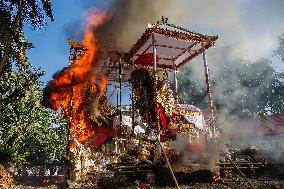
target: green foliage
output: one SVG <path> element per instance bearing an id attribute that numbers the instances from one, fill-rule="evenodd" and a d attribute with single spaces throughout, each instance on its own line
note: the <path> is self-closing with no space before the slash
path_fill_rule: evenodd
<path id="1" fill-rule="evenodd" d="M 210 70 L 213 98 L 219 111 L 225 111 L 232 115 L 236 115 L 242 117 L 256 117 L 268 114 L 274 114 L 282 112 L 284 109 L 284 92 L 283 73 L 280 73 L 274 69 L 271 62 L 267 59 L 263 59 L 253 62 L 246 61 L 238 57 L 230 47 L 212 49 L 208 55 L 208 62 Z M 208 108 L 207 101 L 207 95 L 203 63 L 201 58 L 198 62 L 193 62 L 182 69 L 178 74 L 178 85 L 180 97 L 186 102 L 200 107 L 204 109 Z"/>
<path id="2" fill-rule="evenodd" d="M 1 13 L 2 12 L 8 12 L 11 16 L 7 18 L 9 18 L 10 22 L 14 19 L 19 11 L 22 13 L 20 22 L 18 26 L 21 28 L 23 27 L 23 23 L 30 24 L 33 28 L 40 27 L 40 28 L 45 26 L 46 24 L 46 20 L 49 19 L 53 22 L 54 18 L 52 12 L 52 5 L 50 0 L 0 0 Z"/>
<path id="3" fill-rule="evenodd" d="M 24 69 L 20 69 L 16 71 L 9 70 L 4 72 L 3 76 L 0 80 L 0 125 L 0 155 L 2 160 L 8 161 L 14 163 L 42 163 L 50 161 L 55 158 L 61 158 L 64 153 L 64 149 L 65 133 L 64 135 L 65 122 L 60 114 L 44 108 L 41 104 L 42 94 L 42 87 L 39 78 L 43 73 L 39 71 L 34 72 Z"/>
<path id="4" fill-rule="evenodd" d="M 5 67 L 11 67 L 11 62 L 19 63 L 23 63 L 23 61 L 19 61 L 20 57 L 18 56 L 21 54 L 25 54 L 26 50 L 32 47 L 32 44 L 27 42 L 24 37 L 23 30 L 24 24 L 30 25 L 33 29 L 38 28 L 45 28 L 47 18 L 53 20 L 52 8 L 50 0 L 43 0 L 39 1 L 33 0 L 0 0 L 0 63 L 0 75 Z"/>
<path id="5" fill-rule="evenodd" d="M 42 87 L 40 79 L 44 72 L 37 70 L 38 71 L 31 70 L 31 65 L 26 56 L 26 51 L 34 46 L 27 41 L 23 32 L 24 24 L 30 25 L 33 29 L 45 27 L 47 19 L 53 20 L 51 4 L 51 0 L 0 0 L 0 71 L 0 160 L 5 162 L 18 163 L 28 163 L 37 164 L 49 162 L 55 159 L 61 159 L 64 155 L 65 150 L 64 141 L 66 141 L 64 128 L 66 123 L 60 114 L 45 108 L 41 105 L 42 95 Z"/>

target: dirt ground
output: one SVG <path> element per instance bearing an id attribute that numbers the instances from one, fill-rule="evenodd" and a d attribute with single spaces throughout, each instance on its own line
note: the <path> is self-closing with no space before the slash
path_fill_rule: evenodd
<path id="1" fill-rule="evenodd" d="M 231 183 L 225 182 L 227 183 L 198 183 L 187 185 L 180 185 L 180 189 L 247 189 L 251 188 L 248 184 L 247 182 L 229 182 Z M 251 180 L 256 189 L 284 189 L 284 181 L 259 181 Z M 36 186 L 32 187 L 32 186 L 17 185 L 12 188 L 14 189 L 38 189 L 36 188 L 43 189 L 61 189 L 61 185 L 40 186 Z M 78 189 L 91 189 L 100 188 L 102 187 L 91 186 L 90 183 L 86 183 L 83 185 L 80 184 L 76 185 L 72 185 L 74 186 L 69 188 Z M 113 189 L 124 189 L 122 188 L 129 189 L 139 189 L 138 185 L 134 185 L 130 186 L 112 186 Z M 148 188 L 159 189 L 176 189 L 176 187 L 172 186 L 165 187 L 153 186 L 148 187 Z M 105 188 L 108 189 L 112 189 L 110 188 Z"/>

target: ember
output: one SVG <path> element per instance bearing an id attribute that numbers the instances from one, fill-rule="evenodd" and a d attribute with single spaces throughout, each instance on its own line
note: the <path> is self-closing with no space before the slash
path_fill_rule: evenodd
<path id="1" fill-rule="evenodd" d="M 220 183 L 221 181 L 221 177 L 218 175 L 214 175 L 213 178 L 213 183 Z"/>
<path id="2" fill-rule="evenodd" d="M 49 180 L 45 179 L 41 182 L 43 182 L 45 184 L 49 183 Z"/>

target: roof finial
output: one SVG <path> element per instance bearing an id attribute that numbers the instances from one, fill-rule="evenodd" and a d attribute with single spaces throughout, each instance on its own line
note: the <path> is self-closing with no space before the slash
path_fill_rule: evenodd
<path id="1" fill-rule="evenodd" d="M 163 16 L 161 18 L 161 22 L 164 24 L 168 23 L 168 18 Z"/>
<path id="2" fill-rule="evenodd" d="M 168 18 L 163 16 L 162 16 L 160 21 L 157 22 L 157 24 L 167 24 L 168 22 Z"/>

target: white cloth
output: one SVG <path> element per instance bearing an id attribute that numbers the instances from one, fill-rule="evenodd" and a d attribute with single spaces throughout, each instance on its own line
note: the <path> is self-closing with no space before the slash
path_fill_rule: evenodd
<path id="1" fill-rule="evenodd" d="M 131 116 L 122 115 L 122 126 L 125 133 L 126 131 L 125 135 L 127 133 L 131 133 L 132 129 L 132 120 Z M 120 124 L 120 116 L 118 115 L 119 116 L 115 116 L 113 119 L 113 128 L 118 128 L 118 127 Z"/>
<path id="2" fill-rule="evenodd" d="M 197 115 L 193 116 L 184 116 L 184 117 L 189 123 L 193 123 L 198 129 L 203 130 L 204 130 L 204 126 L 205 122 L 204 117 L 201 113 L 200 115 L 196 116 Z"/>
<path id="3" fill-rule="evenodd" d="M 176 104 L 175 107 L 175 109 L 185 110 L 184 114 L 182 114 L 186 121 L 190 123 L 193 123 L 198 129 L 203 130 L 204 130 L 205 125 L 205 121 L 204 116 L 202 110 L 192 105 L 186 104 Z M 190 112 L 192 112 L 192 116 L 191 114 Z"/>
<path id="4" fill-rule="evenodd" d="M 132 125 L 132 120 L 130 116 L 122 115 L 122 125 L 128 126 L 131 127 Z M 113 125 L 114 127 L 118 125 L 120 125 L 120 116 L 118 115 L 119 116 L 115 116 L 113 119 Z"/>
<path id="5" fill-rule="evenodd" d="M 145 129 L 139 125 L 136 125 L 134 128 L 134 134 L 136 135 L 141 133 L 145 133 Z"/>

